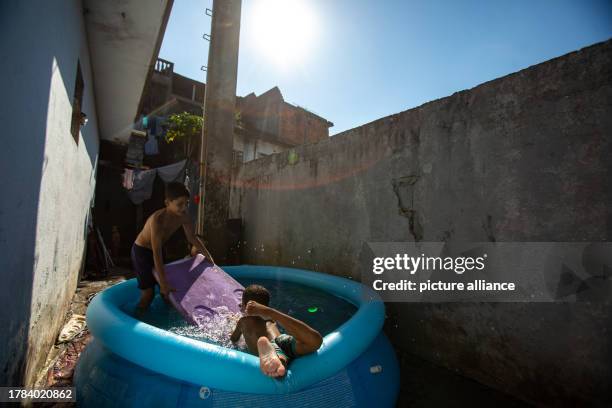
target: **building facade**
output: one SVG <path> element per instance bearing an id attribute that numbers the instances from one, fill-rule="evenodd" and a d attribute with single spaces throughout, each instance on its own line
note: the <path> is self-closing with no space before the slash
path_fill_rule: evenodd
<path id="1" fill-rule="evenodd" d="M 236 164 L 253 160 L 306 143 L 314 143 L 329 137 L 329 129 L 333 123 L 305 109 L 286 102 L 278 88 L 275 87 L 258 96 L 252 93 L 244 97 L 236 97 L 236 123 L 234 135 L 234 160 Z M 171 114 L 185 111 L 202 116 L 202 107 L 204 103 L 205 87 L 204 83 L 185 77 L 176 73 L 172 62 L 158 58 L 154 71 L 143 96 L 141 115 L 163 119 Z"/>
<path id="2" fill-rule="evenodd" d="M 172 4 L 172 0 L 157 2 L 142 11 L 137 1 L 127 0 L 117 3 L 72 0 L 57 2 L 33 1 L 24 2 L 10 1 L 0 4 L 1 37 L 0 43 L 5 62 L 0 66 L 0 79 L 3 92 L 0 115 L 4 128 L 0 158 L 2 197 L 0 201 L 0 325 L 0 384 L 4 386 L 31 386 L 57 336 L 75 291 L 83 264 L 86 238 L 95 189 L 100 140 L 122 139 L 125 129 L 131 129 L 147 75 L 157 54 Z"/>

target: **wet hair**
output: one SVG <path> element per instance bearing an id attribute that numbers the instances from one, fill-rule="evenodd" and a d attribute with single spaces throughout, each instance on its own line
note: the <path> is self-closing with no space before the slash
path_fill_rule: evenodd
<path id="1" fill-rule="evenodd" d="M 165 199 L 170 200 L 174 200 L 184 196 L 188 198 L 190 197 L 190 194 L 186 187 L 181 183 L 177 182 L 171 182 L 166 185 L 165 190 Z"/>
<path id="2" fill-rule="evenodd" d="M 252 300 L 257 302 L 268 307 L 270 299 L 270 295 L 267 289 L 260 285 L 252 284 L 245 288 L 242 298 L 242 304 L 245 305 L 248 301 Z"/>

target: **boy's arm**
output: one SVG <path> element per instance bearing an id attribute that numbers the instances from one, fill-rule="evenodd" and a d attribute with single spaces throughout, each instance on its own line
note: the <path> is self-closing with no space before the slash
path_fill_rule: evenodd
<path id="1" fill-rule="evenodd" d="M 204 245 L 200 238 L 195 235 L 192 223 L 190 218 L 187 215 L 185 221 L 184 219 L 183 228 L 186 236 L 188 240 L 191 244 L 195 246 L 214 264 L 215 263 L 211 255 Z"/>
<path id="2" fill-rule="evenodd" d="M 301 355 L 310 353 L 318 350 L 322 343 L 322 337 L 319 332 L 309 326 L 305 323 L 299 320 L 285 314 L 275 309 L 258 303 L 254 301 L 248 301 L 245 309 L 246 315 L 252 315 L 259 316 L 265 319 L 275 320 L 279 324 L 284 327 L 288 334 L 292 335 L 296 341 L 295 350 L 296 354 Z"/>
<path id="3" fill-rule="evenodd" d="M 242 334 L 242 332 L 240 326 L 240 319 L 237 323 L 235 328 L 233 332 L 230 337 L 231 342 L 234 343 L 238 342 Z"/>
<path id="4" fill-rule="evenodd" d="M 174 289 L 169 287 L 166 280 L 163 258 L 162 253 L 162 245 L 161 240 L 159 236 L 158 223 L 157 217 L 152 220 L 151 225 L 151 245 L 153 253 L 154 265 L 157 271 L 159 276 L 160 292 L 164 297 L 167 296 L 169 291 L 174 291 Z"/>

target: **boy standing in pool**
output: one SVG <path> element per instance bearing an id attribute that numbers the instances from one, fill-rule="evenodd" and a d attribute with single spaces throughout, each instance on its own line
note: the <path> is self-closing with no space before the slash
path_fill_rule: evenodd
<path id="1" fill-rule="evenodd" d="M 301 321 L 293 318 L 275 309 L 268 306 L 270 299 L 270 293 L 261 285 L 250 285 L 243 292 L 241 308 L 245 315 L 238 321 L 235 329 L 230 338 L 233 343 L 237 342 L 243 334 L 250 353 L 259 355 L 261 369 L 264 374 L 271 377 L 283 377 L 286 373 L 286 367 L 290 360 L 296 357 L 314 352 L 322 345 L 322 337 L 320 333 Z M 278 322 L 289 334 L 281 334 L 276 324 Z"/>
<path id="2" fill-rule="evenodd" d="M 169 293 L 175 290 L 166 281 L 162 251 L 162 246 L 177 229 L 182 226 L 188 241 L 198 249 L 214 264 L 214 260 L 200 239 L 195 235 L 192 222 L 187 211 L 187 206 L 189 198 L 189 192 L 182 183 L 173 182 L 166 185 L 165 194 L 165 207 L 154 212 L 147 220 L 142 230 L 137 237 L 132 247 L 131 256 L 141 294 L 137 308 L 142 311 L 148 308 L 154 297 L 154 288 L 157 282 L 160 287 L 160 294 L 166 300 Z M 158 271 L 159 283 L 155 278 L 152 271 L 153 266 Z"/>

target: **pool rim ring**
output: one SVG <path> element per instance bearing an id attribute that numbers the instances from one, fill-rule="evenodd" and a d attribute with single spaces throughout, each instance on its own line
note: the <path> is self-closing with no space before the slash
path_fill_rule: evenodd
<path id="1" fill-rule="evenodd" d="M 385 316 L 384 304 L 374 291 L 358 282 L 332 275 L 295 268 L 267 266 L 242 265 L 221 267 L 234 278 L 277 279 L 305 285 L 325 291 L 348 301 L 358 307 L 354 315 L 335 330 L 324 337 L 322 346 L 315 352 L 298 358 L 291 362 L 286 376 L 281 379 L 270 378 L 260 372 L 258 357 L 238 350 L 231 349 L 178 335 L 137 320 L 123 311 L 120 307 L 136 300 L 138 292 L 136 280 L 131 279 L 108 288 L 94 297 L 87 310 L 87 324 L 94 337 L 114 353 L 136 364 L 167 376 L 204 386 L 238 392 L 264 394 L 278 394 L 298 391 L 316 383 L 338 372 L 364 352 L 381 331 Z M 189 258 L 178 262 L 189 262 Z"/>

